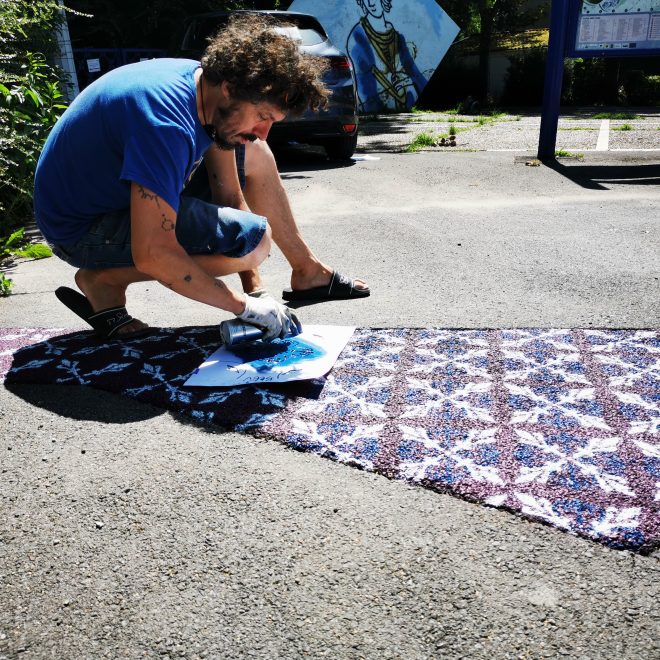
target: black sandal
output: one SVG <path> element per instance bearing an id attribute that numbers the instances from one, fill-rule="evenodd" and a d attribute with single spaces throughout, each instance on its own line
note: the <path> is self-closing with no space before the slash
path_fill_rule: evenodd
<path id="1" fill-rule="evenodd" d="M 113 307 L 95 313 L 87 297 L 68 287 L 59 287 L 55 292 L 56 297 L 67 307 L 91 326 L 99 337 L 106 339 L 118 339 L 125 340 L 143 336 L 151 332 L 153 328 L 147 328 L 129 333 L 117 334 L 121 328 L 131 323 L 134 319 L 128 313 L 125 306 Z"/>
<path id="2" fill-rule="evenodd" d="M 299 290 L 285 289 L 282 293 L 282 298 L 287 301 L 300 301 L 313 300 L 317 301 L 328 300 L 343 300 L 347 299 L 368 297 L 370 294 L 370 288 L 358 288 L 354 286 L 354 281 L 338 272 L 334 271 L 328 284 L 323 286 L 316 287 L 309 289 Z"/>

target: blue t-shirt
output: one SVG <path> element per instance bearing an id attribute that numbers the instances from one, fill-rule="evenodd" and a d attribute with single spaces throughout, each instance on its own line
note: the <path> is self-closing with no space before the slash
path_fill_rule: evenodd
<path id="1" fill-rule="evenodd" d="M 50 243 L 63 245 L 72 244 L 84 236 L 95 219 L 105 213 L 130 208 L 130 182 L 136 182 L 151 190 L 178 211 L 180 192 L 211 143 L 198 118 L 194 74 L 200 63 L 181 59 L 156 59 L 124 66 L 107 73 L 85 89 L 73 102 L 58 121 L 48 137 L 38 163 L 35 178 L 34 205 L 37 225 Z"/>

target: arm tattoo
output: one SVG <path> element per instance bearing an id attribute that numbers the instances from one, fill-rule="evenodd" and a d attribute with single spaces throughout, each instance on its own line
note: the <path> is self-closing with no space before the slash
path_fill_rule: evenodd
<path id="1" fill-rule="evenodd" d="M 185 282 L 191 282 L 193 278 L 192 277 L 190 274 L 188 274 L 183 278 Z"/>
<path id="2" fill-rule="evenodd" d="M 138 185 L 138 190 L 142 199 L 146 199 L 151 201 L 155 201 L 156 205 L 160 207 L 158 195 L 147 190 L 142 185 Z"/>
<path id="3" fill-rule="evenodd" d="M 141 199 L 144 199 L 155 202 L 157 207 L 160 208 L 160 203 L 158 195 L 149 191 L 142 186 L 138 184 L 138 191 L 140 195 Z M 171 231 L 175 229 L 175 222 L 168 218 L 163 214 L 162 215 L 163 219 L 161 223 L 161 228 L 165 231 Z"/>
<path id="4" fill-rule="evenodd" d="M 161 228 L 165 231 L 171 231 L 175 229 L 175 222 L 163 215 L 162 217 L 163 219 L 161 224 Z"/>

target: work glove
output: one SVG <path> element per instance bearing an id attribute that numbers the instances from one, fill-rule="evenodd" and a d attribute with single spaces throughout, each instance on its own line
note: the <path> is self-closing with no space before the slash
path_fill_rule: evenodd
<path id="1" fill-rule="evenodd" d="M 236 317 L 242 320 L 264 329 L 263 341 L 270 341 L 275 338 L 283 339 L 288 336 L 295 336 L 302 332 L 302 326 L 294 312 L 269 296 L 258 298 L 246 296 L 246 306 L 244 311 Z"/>

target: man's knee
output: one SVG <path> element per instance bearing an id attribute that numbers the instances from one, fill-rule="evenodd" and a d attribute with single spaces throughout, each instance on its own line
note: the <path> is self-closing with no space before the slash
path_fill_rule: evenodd
<path id="1" fill-rule="evenodd" d="M 272 234 L 270 226 L 267 224 L 263 235 L 260 241 L 252 252 L 249 253 L 245 258 L 251 263 L 247 264 L 249 268 L 257 268 L 270 254 L 272 243 Z"/>
<path id="2" fill-rule="evenodd" d="M 248 186 L 251 179 L 253 180 L 264 177 L 271 176 L 278 176 L 277 164 L 274 156 L 267 142 L 259 140 L 246 145 L 245 166 L 245 172 Z"/>

